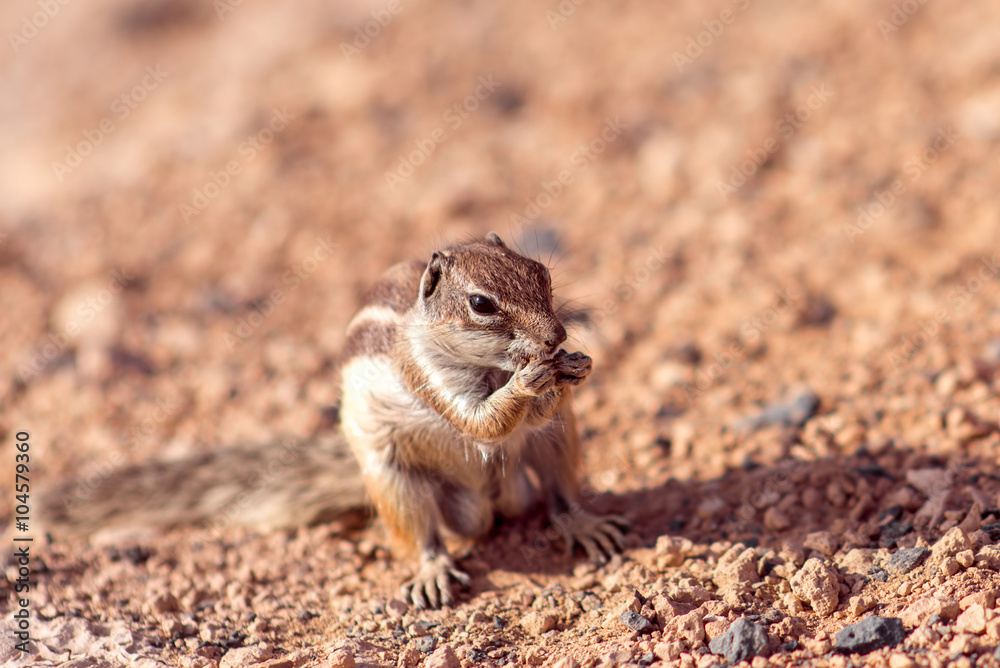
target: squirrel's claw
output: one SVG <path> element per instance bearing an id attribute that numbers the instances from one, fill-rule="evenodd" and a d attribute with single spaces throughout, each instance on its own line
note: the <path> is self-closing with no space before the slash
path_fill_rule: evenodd
<path id="1" fill-rule="evenodd" d="M 555 359 L 560 376 L 584 379 L 592 372 L 592 359 L 581 352 L 567 353 L 561 349 Z"/>
<path id="2" fill-rule="evenodd" d="M 467 587 L 472 583 L 469 575 L 455 567 L 450 557 L 446 554 L 437 554 L 423 559 L 417 574 L 403 585 L 401 589 L 402 599 L 418 609 L 434 609 L 444 606 L 451 606 L 454 601 L 452 593 L 452 581 L 456 582 L 463 587 Z"/>
<path id="3" fill-rule="evenodd" d="M 627 528 L 631 525 L 625 518 L 617 515 L 600 516 L 586 513 L 572 519 L 569 523 L 561 526 L 567 551 L 571 553 L 574 545 L 581 545 L 591 561 L 601 564 L 606 563 L 612 555 L 625 551 L 625 535 L 622 530 Z"/>

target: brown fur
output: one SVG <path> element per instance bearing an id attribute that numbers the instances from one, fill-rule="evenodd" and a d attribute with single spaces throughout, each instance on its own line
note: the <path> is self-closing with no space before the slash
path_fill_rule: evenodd
<path id="1" fill-rule="evenodd" d="M 554 310 L 550 277 L 547 268 L 506 248 L 495 234 L 484 239 L 435 251 L 417 281 L 417 264 L 398 265 L 389 271 L 359 317 L 357 341 L 376 340 L 371 333 L 361 334 L 366 313 L 389 293 L 400 300 L 392 304 L 397 311 L 407 296 L 412 303 L 391 326 L 382 325 L 378 337 L 394 336 L 389 363 L 380 360 L 386 343 L 381 337 L 365 352 L 360 345 L 350 347 L 355 356 L 344 363 L 344 434 L 361 463 L 368 491 L 397 543 L 419 552 L 422 567 L 403 593 L 418 606 L 451 602 L 449 578 L 465 581 L 443 550 L 442 533 L 473 538 L 483 535 L 492 524 L 494 513 L 515 517 L 539 500 L 547 503 L 552 514 L 576 513 L 564 522 L 568 542 L 580 541 L 590 553 L 620 549 L 621 534 L 609 522 L 586 514 L 578 506 L 580 448 L 570 401 L 571 389 L 590 373 L 590 358 L 557 350 L 567 334 Z M 482 312 L 473 306 L 473 299 L 489 302 Z"/>
<path id="2" fill-rule="evenodd" d="M 158 462 L 111 472 L 110 477 L 80 496 L 81 483 L 64 483 L 49 490 L 42 507 L 52 529 L 69 533 L 90 533 L 100 528 L 165 527 L 186 523 L 287 527 L 329 520 L 365 507 L 360 481 L 400 548 L 419 552 L 419 572 L 404 588 L 404 596 L 417 606 L 450 604 L 452 582 L 468 583 L 468 577 L 454 566 L 443 545 L 444 535 L 475 539 L 489 531 L 496 513 L 513 518 L 542 501 L 570 546 L 579 542 L 593 559 L 622 548 L 621 518 L 598 518 L 578 508 L 580 446 L 571 404 L 571 388 L 589 375 L 592 363 L 586 355 L 559 350 L 567 332 L 553 309 L 550 276 L 544 265 L 509 250 L 493 233 L 485 239 L 436 251 L 428 262 L 409 261 L 392 267 L 369 291 L 365 304 L 351 322 L 341 360 L 341 433 L 327 443 L 289 448 L 267 445 L 206 453 L 180 462 Z M 264 485 L 259 472 L 270 471 Z"/>
<path id="3" fill-rule="evenodd" d="M 426 266 L 425 262 L 414 260 L 393 265 L 372 287 L 366 295 L 365 304 L 385 305 L 402 314 L 413 305 L 420 278 Z"/>
<path id="4" fill-rule="evenodd" d="M 41 496 L 40 513 L 46 530 L 62 535 L 120 534 L 144 534 L 181 525 L 204 525 L 219 529 L 229 526 L 253 526 L 272 529 L 289 529 L 343 518 L 348 513 L 363 517 L 367 505 L 358 467 L 343 438 L 338 435 L 311 442 L 292 441 L 266 446 L 245 446 L 200 453 L 186 459 L 101 468 L 102 475 L 93 475 L 81 480 L 65 480 L 49 486 Z"/>

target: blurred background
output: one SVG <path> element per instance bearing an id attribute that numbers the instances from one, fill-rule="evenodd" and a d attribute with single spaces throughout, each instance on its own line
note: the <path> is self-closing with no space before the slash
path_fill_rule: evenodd
<path id="1" fill-rule="evenodd" d="M 38 480 L 116 462 L 331 429 L 335 419 L 334 367 L 347 323 L 369 283 L 390 264 L 490 230 L 552 264 L 561 296 L 590 311 L 574 335 L 598 363 L 593 379 L 579 394 L 583 426 L 601 487 L 640 487 L 660 479 L 718 476 L 726 467 L 772 462 L 805 449 L 820 456 L 895 439 L 932 451 L 996 451 L 996 431 L 970 443 L 945 424 L 948 408 L 960 402 L 978 421 L 997 422 L 993 370 L 1000 359 L 995 256 L 1000 249 L 997 143 L 1000 138 L 1000 5 L 992 3 L 710 1 L 706 2 L 536 2 L 176 0 L 15 0 L 0 7 L 7 44 L 0 59 L 0 334 L 3 345 L 0 420 L 4 433 L 31 432 Z M 741 421 L 764 407 L 797 396 L 808 406 L 802 432 Z"/>

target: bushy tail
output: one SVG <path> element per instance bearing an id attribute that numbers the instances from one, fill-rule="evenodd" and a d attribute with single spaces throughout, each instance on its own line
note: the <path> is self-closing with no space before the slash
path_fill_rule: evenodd
<path id="1" fill-rule="evenodd" d="M 354 525 L 365 521 L 369 513 L 359 467 L 341 434 L 314 441 L 291 440 L 277 444 L 243 446 L 206 452 L 179 461 L 156 460 L 136 465 L 125 466 L 81 480 L 60 480 L 41 495 L 40 512 L 45 530 L 56 535 L 86 535 L 98 533 L 147 533 L 184 525 L 201 525 L 220 530 L 230 526 L 244 526 L 265 529 L 287 529 L 338 520 Z"/>

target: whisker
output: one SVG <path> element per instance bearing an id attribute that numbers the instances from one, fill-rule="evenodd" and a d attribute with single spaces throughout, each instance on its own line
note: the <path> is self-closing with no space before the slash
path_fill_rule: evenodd
<path id="1" fill-rule="evenodd" d="M 554 265 L 552 262 L 552 256 L 556 250 L 559 250 L 561 243 L 558 239 L 556 245 L 550 254 L 550 270 L 553 270 L 558 267 L 562 260 L 566 258 L 569 254 L 569 250 L 568 248 L 559 255 L 556 259 Z"/>

